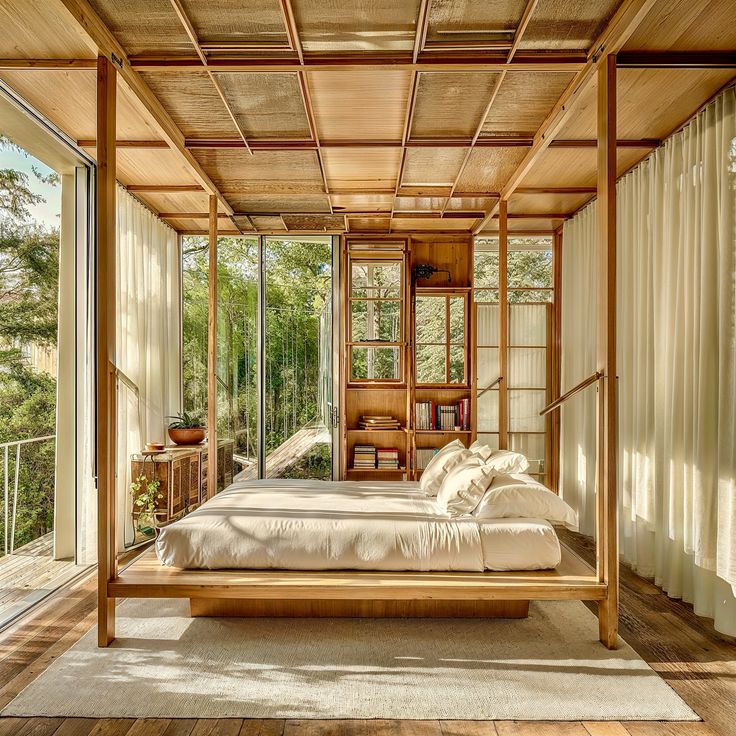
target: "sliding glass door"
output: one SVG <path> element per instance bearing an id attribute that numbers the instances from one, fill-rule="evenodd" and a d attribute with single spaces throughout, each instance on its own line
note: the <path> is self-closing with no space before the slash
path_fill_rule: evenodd
<path id="1" fill-rule="evenodd" d="M 292 238 L 287 237 L 218 237 L 218 357 L 217 361 L 218 443 L 229 459 L 232 451 L 234 481 L 264 477 L 328 479 L 332 477 L 334 420 L 337 414 L 333 382 L 335 355 L 333 348 L 333 251 L 332 236 Z M 184 238 L 183 249 L 183 352 L 184 408 L 202 418 L 207 416 L 207 330 L 208 238 Z"/>

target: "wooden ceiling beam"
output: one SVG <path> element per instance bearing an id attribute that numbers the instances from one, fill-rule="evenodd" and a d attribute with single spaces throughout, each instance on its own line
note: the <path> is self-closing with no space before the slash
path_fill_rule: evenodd
<path id="1" fill-rule="evenodd" d="M 736 69 L 736 51 L 693 51 L 689 52 L 671 51 L 622 51 L 617 55 L 616 64 L 618 68 L 659 69 Z"/>
<path id="2" fill-rule="evenodd" d="M 584 89 L 595 79 L 599 60 L 605 48 L 605 54 L 615 54 L 619 52 L 655 4 L 657 0 L 623 0 L 611 19 L 589 51 L 586 63 L 574 76 L 535 135 L 533 144 L 502 190 L 501 195 L 503 199 L 508 199 L 555 137 L 569 118 Z M 489 212 L 487 216 L 476 228 L 475 232 L 481 231 L 498 209 L 498 203 Z"/>
<path id="3" fill-rule="evenodd" d="M 485 52 L 471 50 L 454 52 L 440 51 L 421 51 L 415 62 L 413 52 L 398 53 L 394 52 L 303 52 L 301 60 L 297 54 L 208 54 L 206 66 L 214 71 L 241 72 L 293 72 L 303 67 L 312 71 L 378 69 L 394 70 L 398 68 L 419 71 L 528 71 L 543 72 L 578 71 L 584 68 L 587 62 L 586 52 L 571 52 L 529 51 L 517 52 L 510 63 L 507 51 Z M 146 55 L 131 55 L 128 59 L 134 68 L 150 71 L 176 69 L 182 71 L 201 71 L 204 65 L 198 55 L 180 55 L 150 54 Z"/>
<path id="4" fill-rule="evenodd" d="M 197 185 L 141 185 L 131 184 L 125 188 L 132 193 L 166 193 L 173 194 L 178 193 L 201 192 L 205 191 L 204 187 Z"/>
<path id="5" fill-rule="evenodd" d="M 97 59 L 44 59 L 36 58 L 32 59 L 20 58 L 13 59 L 0 59 L 0 71 L 11 71 L 34 70 L 52 71 L 59 70 L 85 70 L 89 71 L 97 68 Z"/>
<path id="6" fill-rule="evenodd" d="M 571 217 L 571 213 L 507 213 L 507 219 L 526 220 L 553 219 L 567 219 Z M 492 218 L 495 220 L 499 218 L 499 213 L 495 213 Z"/>
<path id="7" fill-rule="evenodd" d="M 142 78 L 131 66 L 122 47 L 91 6 L 87 0 L 59 0 L 86 33 L 90 40 L 90 46 L 95 53 L 99 53 L 111 59 L 117 68 L 121 77 L 151 116 L 159 127 L 163 137 L 169 144 L 171 148 L 186 164 L 208 193 L 215 195 L 229 214 L 233 210 L 191 152 L 186 149 L 184 136 L 164 107 Z"/>
<path id="8" fill-rule="evenodd" d="M 116 148 L 139 149 L 170 149 L 169 142 L 162 140 L 116 140 Z M 95 148 L 97 144 L 96 139 L 79 139 L 76 144 L 81 148 Z"/>
<path id="9" fill-rule="evenodd" d="M 513 194 L 520 195 L 549 194 L 595 194 L 597 191 L 596 187 L 518 187 Z"/>
<path id="10" fill-rule="evenodd" d="M 209 212 L 161 212 L 157 215 L 162 219 L 209 219 Z M 230 219 L 231 216 L 225 213 L 218 213 L 218 219 Z M 235 213 L 235 216 L 239 216 L 240 213 Z"/>

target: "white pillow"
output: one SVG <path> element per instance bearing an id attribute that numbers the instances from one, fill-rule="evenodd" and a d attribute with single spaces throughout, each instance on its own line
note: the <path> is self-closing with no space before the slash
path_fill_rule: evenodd
<path id="1" fill-rule="evenodd" d="M 562 499 L 549 489 L 526 474 L 519 473 L 510 475 L 499 475 L 494 478 L 491 485 L 473 511 L 473 516 L 479 519 L 514 518 L 528 518 L 543 519 L 555 523 L 561 523 L 573 529 L 577 529 L 577 516 L 574 510 Z"/>
<path id="2" fill-rule="evenodd" d="M 450 442 L 438 450 L 436 454 L 440 454 L 449 451 L 459 450 L 466 449 L 464 445 L 459 439 L 455 439 Z"/>
<path id="3" fill-rule="evenodd" d="M 501 475 L 519 473 L 524 473 L 529 467 L 529 463 L 527 459 L 524 455 L 508 450 L 494 450 L 491 455 L 485 462 L 493 468 L 497 475 Z"/>
<path id="4" fill-rule="evenodd" d="M 492 456 L 493 452 L 489 445 L 479 440 L 477 440 L 472 443 L 468 449 L 483 460 L 485 463 Z"/>
<path id="5" fill-rule="evenodd" d="M 420 489 L 429 495 L 436 496 L 447 473 L 458 464 L 471 457 L 472 453 L 461 445 L 461 449 L 454 448 L 450 449 L 444 448 L 429 461 L 420 478 Z"/>
<path id="6" fill-rule="evenodd" d="M 486 492 L 494 477 L 493 471 L 478 457 L 471 456 L 454 467 L 446 474 L 437 495 L 438 506 L 453 517 L 463 516 L 472 512 Z"/>

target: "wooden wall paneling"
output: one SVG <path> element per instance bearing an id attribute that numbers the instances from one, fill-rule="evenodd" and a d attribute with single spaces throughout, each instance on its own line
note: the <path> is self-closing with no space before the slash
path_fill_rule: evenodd
<path id="1" fill-rule="evenodd" d="M 553 320 L 552 343 L 552 395 L 558 398 L 561 394 L 562 320 L 562 301 L 564 297 L 562 277 L 563 239 L 563 232 L 561 228 L 555 231 L 553 238 Z M 552 433 L 553 439 L 551 456 L 553 464 L 549 487 L 559 493 L 560 447 L 560 428 L 561 412 L 552 412 Z"/>
<path id="2" fill-rule="evenodd" d="M 218 296 L 217 274 L 218 256 L 218 228 L 217 197 L 210 195 L 209 225 L 208 282 L 208 374 L 207 386 L 208 396 L 207 420 L 208 433 L 208 474 L 207 497 L 212 498 L 217 492 L 217 451 L 210 451 L 217 446 L 217 389 L 218 385 L 217 376 L 217 318 Z"/>
<path id="3" fill-rule="evenodd" d="M 499 289 L 499 371 L 501 378 L 498 389 L 499 393 L 498 399 L 499 403 L 499 449 L 508 449 L 508 432 L 509 418 L 508 395 L 508 352 L 509 330 L 508 295 L 508 243 L 507 212 L 508 202 L 502 198 L 499 203 L 499 228 L 498 237 L 499 241 L 498 250 L 499 266 L 498 271 Z"/>
<path id="4" fill-rule="evenodd" d="M 108 594 L 108 585 L 117 577 L 116 499 L 116 451 L 117 447 L 116 426 L 116 249 L 116 107 L 117 73 L 111 61 L 103 56 L 98 58 L 97 79 L 97 238 L 93 241 L 96 266 L 96 456 L 98 519 L 98 646 L 107 647 L 115 637 L 115 599 Z"/>
<path id="5" fill-rule="evenodd" d="M 617 484 L 617 386 L 616 363 L 616 100 L 616 56 L 610 53 L 603 58 L 598 70 L 598 180 L 597 213 L 598 288 L 597 351 L 597 369 L 601 375 L 598 385 L 597 418 L 597 484 L 596 501 L 597 523 L 597 572 L 599 581 L 607 585 L 606 598 L 599 603 L 599 619 L 600 639 L 610 649 L 616 648 L 618 625 L 618 563 Z"/>

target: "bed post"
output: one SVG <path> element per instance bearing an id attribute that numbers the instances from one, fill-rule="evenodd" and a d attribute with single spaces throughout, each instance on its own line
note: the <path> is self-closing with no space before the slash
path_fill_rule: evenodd
<path id="1" fill-rule="evenodd" d="M 217 237 L 218 219 L 218 201 L 216 196 L 209 195 L 209 243 L 208 266 L 209 277 L 208 286 L 208 405 L 207 413 L 208 442 L 207 499 L 215 496 L 217 492 L 218 475 L 217 428 L 217 273 L 218 251 Z"/>
<path id="2" fill-rule="evenodd" d="M 508 250 L 507 212 L 508 208 L 508 200 L 501 198 L 499 202 L 499 266 L 498 270 L 499 278 L 499 374 L 501 378 L 499 385 L 499 408 L 498 412 L 499 428 L 499 449 L 508 449 L 508 426 L 509 416 L 507 382 L 508 364 L 508 333 L 509 325 L 508 302 L 507 254 Z"/>
<path id="3" fill-rule="evenodd" d="M 598 450 L 596 507 L 597 513 L 597 573 L 600 581 L 607 585 L 606 596 L 599 604 L 599 630 L 601 642 L 610 649 L 617 647 L 619 581 L 618 573 L 617 474 L 617 388 L 616 365 L 616 135 L 616 55 L 608 54 L 600 62 L 598 69 L 598 154 L 597 203 L 598 303 L 597 338 L 597 364 L 601 377 L 598 383 L 597 412 L 597 438 Z"/>
<path id="4" fill-rule="evenodd" d="M 97 65 L 97 198 L 96 278 L 95 290 L 96 308 L 96 462 L 98 509 L 98 646 L 107 647 L 115 639 L 115 598 L 108 595 L 108 585 L 117 576 L 116 537 L 116 502 L 115 471 L 116 435 L 115 318 L 116 272 L 116 92 L 117 72 L 110 59 L 99 55 Z"/>

